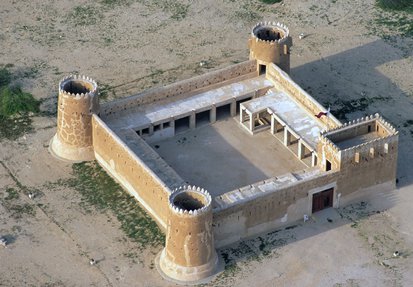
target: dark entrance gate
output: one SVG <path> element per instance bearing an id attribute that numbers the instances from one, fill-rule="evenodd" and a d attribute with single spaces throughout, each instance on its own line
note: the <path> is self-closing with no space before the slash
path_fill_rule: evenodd
<path id="1" fill-rule="evenodd" d="M 333 205 L 333 198 L 334 188 L 331 188 L 326 190 L 316 193 L 313 194 L 312 207 L 312 213 L 322 210 L 326 208 L 334 206 Z"/>

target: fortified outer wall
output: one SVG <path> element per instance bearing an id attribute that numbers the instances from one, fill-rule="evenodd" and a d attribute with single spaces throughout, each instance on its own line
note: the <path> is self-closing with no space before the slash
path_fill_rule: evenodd
<path id="1" fill-rule="evenodd" d="M 211 72 L 185 80 L 174 83 L 166 86 L 150 89 L 136 95 L 102 105 L 101 110 L 101 117 L 110 116 L 128 109 L 142 105 L 154 103 L 163 100 L 184 95 L 190 96 L 191 93 L 209 86 L 219 84 L 226 84 L 223 82 L 232 80 L 243 76 L 248 77 L 258 76 L 257 69 L 257 65 L 256 60 L 251 60 L 245 62 L 230 66 L 226 68 Z"/>
<path id="2" fill-rule="evenodd" d="M 343 195 L 347 195 L 354 190 L 388 182 L 395 186 L 397 166 L 398 144 L 398 132 L 377 114 L 376 116 L 366 117 L 343 125 L 342 127 L 325 132 L 320 135 L 320 140 L 318 144 L 318 153 L 320 157 L 319 167 L 325 170 L 325 160 L 331 161 L 332 169 L 339 171 L 342 177 L 349 179 L 342 182 L 343 191 Z M 358 136 L 367 134 L 369 129 L 368 126 L 371 126 L 371 131 L 378 134 L 379 137 L 345 149 L 340 149 L 333 141 L 337 142 Z"/>
<path id="3" fill-rule="evenodd" d="M 341 182 L 342 191 L 341 192 L 343 196 L 345 196 L 356 190 L 383 183 L 390 182 L 394 189 L 396 182 L 397 160 L 398 148 L 398 135 L 393 135 L 386 138 L 378 139 L 366 144 L 359 145 L 341 152 L 341 158 L 342 156 L 340 173 L 343 178 L 348 179 Z M 358 152 L 358 162 L 354 161 Z M 385 146 L 387 145 L 387 152 Z"/>
<path id="4" fill-rule="evenodd" d="M 267 78 L 271 80 L 276 88 L 286 91 L 291 96 L 299 103 L 311 113 L 315 115 L 322 111 L 326 112 L 326 109 L 321 105 L 290 78 L 287 74 L 274 64 L 272 64 L 267 67 L 266 74 Z M 330 128 L 334 128 L 342 125 L 340 121 L 330 114 L 328 117 L 321 117 L 320 120 L 326 125 Z"/>
<path id="5" fill-rule="evenodd" d="M 311 176 L 283 186 L 262 192 L 257 193 L 257 195 L 244 200 L 238 200 L 235 204 L 222 208 L 214 208 L 214 212 L 213 216 L 215 243 L 218 248 L 234 243 L 240 240 L 274 230 L 281 227 L 303 219 L 304 214 L 311 214 L 312 202 L 310 198 L 313 192 L 317 190 L 321 191 L 327 188 L 334 187 L 341 190 L 338 186 L 339 173 L 335 172 L 323 172 L 316 176 Z"/>
<path id="6" fill-rule="evenodd" d="M 395 154 L 397 162 L 398 131 L 377 114 L 376 115 L 359 119 L 346 123 L 341 126 L 321 133 L 317 149 L 319 157 L 323 159 L 319 163 L 320 169 L 325 169 L 325 161 L 328 160 L 332 163 L 332 169 L 337 170 L 341 170 L 349 166 L 358 165 L 364 162 L 370 162 L 377 159 L 376 155 L 379 157 L 385 157 L 390 156 L 389 161 Z M 347 141 L 359 136 L 366 136 L 370 133 L 374 133 L 376 136 L 375 138 L 353 146 L 343 149 L 338 146 L 339 142 Z"/>
<path id="7" fill-rule="evenodd" d="M 97 115 L 93 115 L 92 121 L 93 129 L 93 144 L 96 158 L 100 165 L 105 169 L 132 195 L 139 200 L 139 201 L 149 213 L 160 225 L 166 231 L 167 216 L 168 214 L 168 198 L 171 191 L 153 171 L 147 167 L 145 163 L 132 152 L 120 139 Z"/>

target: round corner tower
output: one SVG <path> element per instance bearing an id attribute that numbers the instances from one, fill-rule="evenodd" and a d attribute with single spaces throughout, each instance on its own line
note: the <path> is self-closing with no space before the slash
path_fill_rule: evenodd
<path id="1" fill-rule="evenodd" d="M 196 187 L 184 186 L 174 191 L 169 198 L 169 211 L 167 224 L 166 245 L 160 255 L 159 266 L 162 272 L 168 277 L 179 282 L 195 282 L 209 277 L 213 275 L 217 272 L 218 258 L 214 245 L 212 222 L 212 207 L 210 194 L 205 190 Z"/>
<path id="2" fill-rule="evenodd" d="M 270 22 L 263 22 L 256 24 L 252 30 L 249 41 L 250 55 L 250 59 L 256 59 L 260 72 L 263 72 L 262 67 L 266 67 L 269 63 L 274 63 L 287 73 L 290 73 L 290 48 L 292 45 L 292 39 L 289 34 L 289 29 L 284 25 L 280 23 Z"/>
<path id="3" fill-rule="evenodd" d="M 92 137 L 92 115 L 99 112 L 99 105 L 98 98 L 97 83 L 88 77 L 72 75 L 63 79 L 59 84 L 58 104 L 57 115 L 57 132 L 51 141 L 50 148 L 52 154 L 61 159 L 72 161 L 86 161 L 94 159 L 94 155 Z"/>

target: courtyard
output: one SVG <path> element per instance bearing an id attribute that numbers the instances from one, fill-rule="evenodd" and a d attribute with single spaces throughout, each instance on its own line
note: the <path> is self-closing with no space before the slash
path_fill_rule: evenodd
<path id="1" fill-rule="evenodd" d="M 307 167 L 296 156 L 268 131 L 251 135 L 241 127 L 237 118 L 228 117 L 211 125 L 204 125 L 198 128 L 181 133 L 173 137 L 164 140 L 150 143 L 154 150 L 186 181 L 190 184 L 205 188 L 215 197 L 232 190 L 272 177 L 303 169 Z"/>

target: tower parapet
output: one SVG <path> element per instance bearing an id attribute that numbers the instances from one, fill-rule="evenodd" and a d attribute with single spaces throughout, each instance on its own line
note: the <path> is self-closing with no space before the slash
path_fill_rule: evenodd
<path id="1" fill-rule="evenodd" d="M 83 76 L 72 75 L 62 79 L 59 84 L 57 126 L 57 132 L 51 141 L 50 148 L 52 154 L 61 159 L 72 161 L 85 161 L 94 159 L 94 155 L 92 137 L 92 129 L 91 118 L 94 113 L 99 113 L 98 90 L 96 82 L 88 77 Z"/>
<path id="2" fill-rule="evenodd" d="M 379 114 L 375 114 L 343 124 L 343 125 L 320 133 L 318 147 L 318 153 L 322 159 L 319 163 L 320 168 L 324 170 L 341 170 L 350 168 L 354 169 L 354 165 L 369 165 L 373 164 L 382 158 L 386 158 L 387 162 L 386 167 L 390 166 L 388 158 L 397 159 L 398 132 L 395 128 L 382 118 Z"/>
<path id="3" fill-rule="evenodd" d="M 172 192 L 169 198 L 169 213 L 167 226 L 166 245 L 160 256 L 159 266 L 164 275 L 174 280 L 182 282 L 195 282 L 210 277 L 216 273 L 218 262 L 218 257 L 214 247 L 213 231 L 212 226 L 212 215 L 211 196 L 207 191 L 198 187 L 185 186 L 177 189 Z"/>
<path id="4" fill-rule="evenodd" d="M 284 24 L 273 22 L 261 22 L 256 24 L 252 30 L 249 41 L 250 55 L 250 59 L 256 59 L 258 63 L 259 72 L 264 72 L 263 67 L 266 67 L 269 63 L 274 63 L 287 73 L 290 73 L 290 48 L 292 45 L 292 39 L 289 34 L 289 29 Z"/>

